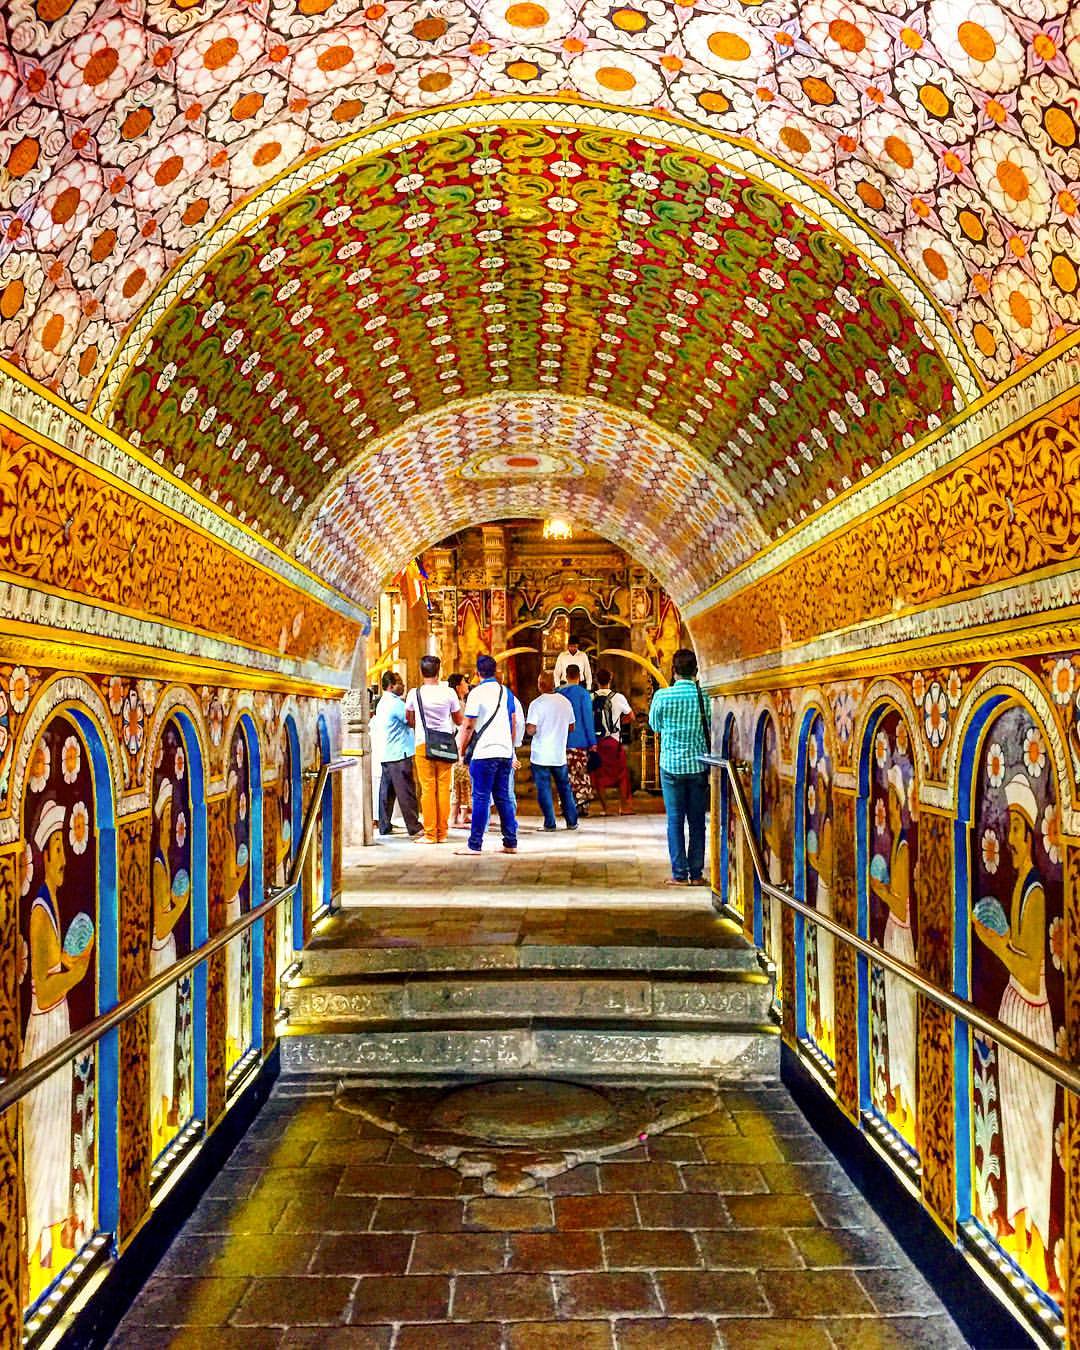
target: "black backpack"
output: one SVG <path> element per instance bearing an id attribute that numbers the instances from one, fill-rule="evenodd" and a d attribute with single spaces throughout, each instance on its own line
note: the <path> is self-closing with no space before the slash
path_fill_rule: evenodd
<path id="1" fill-rule="evenodd" d="M 593 694 L 593 714 L 596 734 L 598 738 L 611 736 L 621 740 L 621 728 L 615 725 L 615 721 L 612 713 L 613 694 L 609 692 L 603 693 L 598 692 Z"/>

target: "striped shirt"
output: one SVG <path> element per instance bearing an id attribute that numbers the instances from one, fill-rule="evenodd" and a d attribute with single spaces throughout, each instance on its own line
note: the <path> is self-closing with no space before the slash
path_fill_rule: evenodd
<path id="1" fill-rule="evenodd" d="M 649 711 L 649 726 L 661 737 L 660 754 L 660 769 L 671 774 L 681 775 L 704 772 L 704 768 L 699 758 L 708 751 L 702 723 L 702 706 L 708 719 L 711 715 L 710 700 L 702 694 L 699 700 L 699 686 L 695 680 L 679 677 L 672 686 L 659 690 L 653 695 Z"/>

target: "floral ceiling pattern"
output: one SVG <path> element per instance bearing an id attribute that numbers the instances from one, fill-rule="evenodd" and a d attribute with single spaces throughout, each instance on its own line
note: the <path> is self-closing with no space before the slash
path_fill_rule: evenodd
<path id="1" fill-rule="evenodd" d="M 313 151 L 387 118 L 462 101 L 524 95 L 589 101 L 683 120 L 751 143 L 826 187 L 892 246 L 949 315 L 984 380 L 991 385 L 1080 324 L 1080 8 L 1066 0 L 769 0 L 747 5 L 735 0 L 552 0 L 524 3 L 499 0 L 86 0 L 7 0 L 0 15 L 0 347 L 80 405 L 88 401 L 119 336 L 180 256 L 233 206 Z"/>
<path id="2" fill-rule="evenodd" d="M 359 599 L 371 602 L 384 578 L 398 571 L 417 549 L 475 521 L 562 513 L 594 527 L 635 556 L 645 560 L 679 602 L 707 587 L 715 572 L 739 565 L 764 542 L 753 516 L 737 506 L 723 480 L 685 445 L 664 437 L 655 427 L 597 401 L 580 402 L 555 394 L 497 395 L 453 404 L 433 416 L 418 414 L 377 444 L 304 520 L 296 551 L 307 564 Z"/>
<path id="3" fill-rule="evenodd" d="M 615 132 L 499 127 L 445 133 L 367 158 L 284 203 L 224 252 L 162 317 L 112 405 L 112 425 L 169 469 L 241 519 L 287 545 L 299 520 L 372 440 L 393 433 L 406 418 L 494 392 L 549 392 L 603 400 L 681 438 L 719 471 L 769 535 L 782 531 L 954 412 L 951 372 L 892 288 L 832 234 L 784 199 L 711 163 Z"/>

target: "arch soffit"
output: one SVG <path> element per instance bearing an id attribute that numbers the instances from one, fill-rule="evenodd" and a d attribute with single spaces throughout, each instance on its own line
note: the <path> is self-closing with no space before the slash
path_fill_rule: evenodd
<path id="1" fill-rule="evenodd" d="M 266 756 L 260 728 L 260 718 L 256 715 L 254 693 L 249 690 L 232 690 L 228 713 L 224 722 L 220 744 L 223 749 L 223 761 L 224 773 L 222 778 L 208 783 L 208 795 L 217 795 L 226 791 L 229 767 L 228 758 L 230 744 L 236 728 L 243 714 L 248 713 L 252 725 L 260 755 L 260 765 L 265 763 Z"/>
<path id="2" fill-rule="evenodd" d="M 71 675 L 55 675 L 38 689 L 28 710 L 12 762 L 12 787 L 9 815 L 0 820 L 0 845 L 14 843 L 21 837 L 23 804 L 27 767 L 34 744 L 52 716 L 63 713 L 65 707 L 73 707 L 88 715 L 95 725 L 107 759 L 114 810 L 117 820 L 147 810 L 149 793 L 145 790 L 123 797 L 120 793 L 122 756 L 111 717 L 99 692 L 87 680 Z M 95 812 L 100 803 L 95 793 Z M 99 819 L 95 825 L 100 829 L 102 823 Z M 111 828 L 112 821 L 104 823 Z"/>
<path id="3" fill-rule="evenodd" d="M 862 753 L 872 724 L 883 705 L 893 705 L 905 721 L 912 746 L 917 748 L 917 758 L 918 768 L 916 778 L 921 800 L 922 788 L 930 772 L 929 753 L 924 739 L 919 733 L 919 716 L 916 711 L 909 692 L 899 681 L 889 677 L 881 677 L 873 682 L 864 693 L 855 735 L 856 754 L 852 756 L 856 775 L 858 771 L 858 758 Z"/>
<path id="4" fill-rule="evenodd" d="M 304 714 L 304 707 L 296 695 L 291 694 L 284 700 L 279 713 L 279 723 L 282 735 L 287 735 L 287 723 L 290 719 L 295 730 L 300 751 L 300 770 L 310 764 L 315 757 L 315 745 L 312 737 L 313 724 Z"/>
<path id="5" fill-rule="evenodd" d="M 778 772 L 791 767 L 791 762 L 784 759 L 783 743 L 780 734 L 780 715 L 772 693 L 763 692 L 753 701 L 751 718 L 752 729 L 751 733 L 754 758 L 757 757 L 758 736 L 762 734 L 763 721 L 767 717 L 771 719 L 776 736 Z"/>
<path id="6" fill-rule="evenodd" d="M 445 404 L 434 417 L 429 413 L 415 413 L 392 430 L 372 440 L 356 458 L 340 467 L 300 515 L 292 540 L 293 547 L 298 549 L 339 491 L 399 438 L 408 436 L 419 428 L 446 423 L 462 415 L 476 417 L 504 408 L 519 410 L 550 406 L 583 414 L 592 413 L 604 420 L 597 430 L 642 428 L 695 466 L 696 470 L 711 479 L 736 507 L 759 546 L 764 547 L 770 540 L 745 497 L 737 491 L 719 466 L 696 449 L 687 437 L 673 429 L 666 428 L 644 414 L 614 406 L 598 398 L 554 392 L 507 391 L 454 400 Z"/>
<path id="7" fill-rule="evenodd" d="M 533 123 L 616 130 L 710 158 L 722 168 L 748 176 L 805 212 L 859 255 L 868 266 L 895 289 L 948 366 L 965 405 L 978 397 L 983 390 L 950 324 L 934 300 L 894 252 L 838 200 L 794 170 L 779 163 L 752 143 L 694 126 L 669 116 L 645 115 L 582 102 L 570 104 L 492 100 L 480 106 L 465 104 L 413 115 L 354 133 L 282 174 L 227 214 L 165 275 L 122 336 L 89 403 L 89 409 L 107 422 L 124 380 L 140 358 L 152 333 L 176 300 L 198 280 L 216 258 L 288 199 L 375 153 L 401 148 L 430 135 L 457 129 L 505 123 Z"/>
<path id="8" fill-rule="evenodd" d="M 825 730 L 825 742 L 827 750 L 832 750 L 835 734 L 833 722 L 832 705 L 821 686 L 814 685 L 800 689 L 797 702 L 793 702 L 793 751 L 792 762 L 797 771 L 799 764 L 799 744 L 811 724 L 811 714 L 820 714 Z"/>
<path id="9" fill-rule="evenodd" d="M 147 741 L 148 763 L 153 766 L 156 750 L 168 720 L 179 710 L 187 714 L 194 731 L 198 752 L 202 761 L 204 781 L 208 781 L 209 767 L 209 747 L 204 713 L 197 699 L 187 687 L 180 685 L 170 685 L 158 698 L 150 725 Z"/>
<path id="10" fill-rule="evenodd" d="M 1044 688 L 1032 674 L 1021 666 L 1002 664 L 988 668 L 974 681 L 956 711 L 955 734 L 950 735 L 944 760 L 945 782 L 943 787 L 923 789 L 928 805 L 960 817 L 959 791 L 962 750 L 968 738 L 972 718 L 988 698 L 995 694 L 1003 694 L 1026 706 L 1039 724 L 1044 734 L 1059 807 L 1062 834 L 1072 839 L 1080 839 L 1080 812 L 1074 805 L 1067 774 L 1070 758 L 1058 717 Z"/>
<path id="11" fill-rule="evenodd" d="M 610 501 L 593 486 L 575 488 L 573 479 L 569 488 L 552 479 L 534 480 L 535 491 L 520 499 L 508 498 L 504 488 L 492 487 L 462 495 L 460 507 L 440 515 L 411 536 L 398 533 L 393 552 L 384 545 L 378 555 L 357 557 L 349 562 L 349 571 L 334 579 L 361 603 L 373 604 L 383 577 L 399 571 L 412 557 L 458 531 L 483 522 L 564 511 L 580 515 L 580 510 L 570 509 L 569 503 L 592 508 L 594 515 L 585 517 L 586 524 L 595 518 L 602 534 L 643 565 L 647 566 L 679 605 L 698 592 L 706 575 L 713 575 L 718 553 L 700 552 L 704 542 L 701 534 L 678 545 L 669 532 L 670 519 L 653 524 L 649 516 L 636 514 L 642 501 L 634 488 L 620 517 L 612 515 Z M 310 534 L 296 552 L 314 568 L 320 567 L 318 547 L 323 540 L 334 539 L 333 547 L 340 555 L 350 544 L 340 533 L 325 529 L 317 535 Z M 696 557 L 686 549 L 694 544 L 700 550 Z M 685 527 L 688 517 L 681 515 L 680 521 Z"/>

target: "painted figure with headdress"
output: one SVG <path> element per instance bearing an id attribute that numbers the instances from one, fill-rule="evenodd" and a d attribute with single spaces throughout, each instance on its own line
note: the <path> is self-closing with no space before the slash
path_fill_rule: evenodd
<path id="1" fill-rule="evenodd" d="M 169 777 L 162 777 L 154 800 L 153 811 L 157 832 L 151 876 L 153 931 L 150 956 L 150 974 L 155 974 L 173 965 L 178 957 L 174 931 L 190 900 L 190 881 L 187 873 L 182 871 L 173 876 L 168 853 L 173 827 L 173 783 Z M 177 1020 L 177 985 L 171 984 L 154 999 L 150 1013 L 150 1059 L 151 1121 L 154 1138 L 160 1140 L 175 1121 L 175 1087 Z"/>
<path id="2" fill-rule="evenodd" d="M 246 793 L 241 797 L 240 779 L 235 768 L 230 770 L 227 782 L 226 809 L 228 828 L 226 832 L 224 866 L 225 920 L 227 926 L 238 920 L 243 912 L 243 889 L 249 867 L 248 846 L 238 840 L 241 824 L 246 823 Z M 229 943 L 226 949 L 227 1063 L 230 1067 L 243 1055 L 248 1039 L 244 1033 L 244 1009 L 243 984 L 244 944 L 250 942 L 250 930 Z"/>
<path id="3" fill-rule="evenodd" d="M 1055 1047 L 1054 1023 L 1046 986 L 1046 895 L 1035 859 L 1034 842 L 1039 823 L 1038 803 L 1026 773 L 1019 773 L 1006 782 L 1007 842 L 1015 876 L 1009 916 L 996 916 L 983 900 L 977 907 L 972 921 L 975 933 L 1010 973 L 997 1016 L 1006 1025 L 1051 1051 Z M 1048 1244 L 1056 1087 L 1052 1079 L 1011 1052 L 1000 1048 L 998 1065 L 1002 1141 L 1005 1158 L 1008 1221 L 1014 1232 L 1019 1257 L 1024 1257 L 1032 1247 L 1036 1232 L 1043 1248 Z"/>
<path id="4" fill-rule="evenodd" d="M 67 865 L 67 810 L 58 800 L 46 800 L 40 811 L 32 839 L 42 859 L 43 879 L 33 901 L 29 921 L 29 965 L 31 980 L 31 1001 L 22 1054 L 22 1066 L 29 1065 L 69 1036 L 71 1028 L 67 995 L 89 972 L 94 942 L 93 926 L 87 915 L 79 913 L 62 940 L 59 897 Z M 53 1267 L 54 1226 L 66 1224 L 72 1217 L 71 1183 L 73 1082 L 71 1066 L 63 1066 L 25 1097 L 22 1107 L 27 1243 L 29 1258 L 46 1271 Z"/>
<path id="5" fill-rule="evenodd" d="M 871 866 L 870 885 L 872 893 L 886 905 L 887 913 L 882 944 L 884 950 L 906 964 L 914 967 L 916 958 L 911 909 L 912 887 L 912 857 L 905 821 L 905 810 L 909 819 L 914 817 L 914 778 L 906 780 L 901 764 L 893 763 L 887 769 L 888 789 L 886 815 L 891 847 L 887 874 L 882 876 Z M 914 1142 L 917 1083 L 917 995 L 914 987 L 897 975 L 885 970 L 883 978 L 887 1035 L 887 1061 L 889 1088 L 894 1104 L 890 1115 L 895 1115 L 897 1126 L 909 1141 Z"/>
<path id="6" fill-rule="evenodd" d="M 809 747 L 811 762 L 808 777 L 815 795 L 817 828 L 808 828 L 806 848 L 807 863 L 817 876 L 813 894 L 807 897 L 817 911 L 830 918 L 833 914 L 831 887 L 833 871 L 833 837 L 831 763 L 824 754 L 816 755 L 817 737 L 811 736 Z M 812 941 L 816 946 L 818 999 L 815 1038 L 817 1044 L 832 1058 L 835 1046 L 834 935 L 817 926 Z M 811 807 L 807 815 L 815 815 Z"/>

